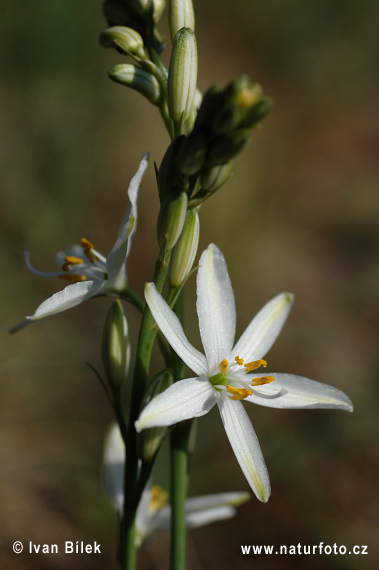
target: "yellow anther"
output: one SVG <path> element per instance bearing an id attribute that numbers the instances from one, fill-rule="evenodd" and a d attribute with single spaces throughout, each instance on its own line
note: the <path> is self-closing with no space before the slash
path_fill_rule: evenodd
<path id="1" fill-rule="evenodd" d="M 265 376 L 263 377 L 255 378 L 251 383 L 252 386 L 258 386 L 270 383 L 274 381 L 275 379 L 274 377 L 270 376 Z"/>
<path id="2" fill-rule="evenodd" d="M 86 281 L 86 277 L 82 275 L 70 274 L 66 274 L 64 275 L 60 275 L 59 277 L 67 280 L 74 283 Z"/>
<path id="3" fill-rule="evenodd" d="M 80 258 L 76 256 L 66 256 L 65 258 L 65 262 L 62 266 L 62 270 L 65 271 L 69 271 L 71 266 L 74 265 L 78 265 L 83 264 L 83 259 Z"/>
<path id="4" fill-rule="evenodd" d="M 93 249 L 94 247 L 94 246 L 90 241 L 85 238 L 82 238 L 80 242 L 81 246 L 85 249 Z"/>
<path id="5" fill-rule="evenodd" d="M 247 389 L 242 388 L 238 388 L 228 385 L 227 384 L 226 388 L 228 392 L 232 394 L 232 400 L 241 400 L 247 397 L 252 395 L 252 391 Z"/>
<path id="6" fill-rule="evenodd" d="M 244 360 L 238 356 L 235 357 L 235 361 L 236 361 L 238 365 L 242 366 L 244 362 Z"/>
<path id="7" fill-rule="evenodd" d="M 79 265 L 83 263 L 83 259 L 79 257 L 70 255 L 71 256 L 66 256 L 65 259 L 66 263 L 73 265 Z"/>
<path id="8" fill-rule="evenodd" d="M 168 497 L 168 493 L 164 491 L 160 486 L 154 485 L 151 489 L 151 498 L 149 506 L 150 511 L 154 512 L 161 509 L 167 505 Z"/>
<path id="9" fill-rule="evenodd" d="M 244 364 L 245 368 L 246 368 L 245 372 L 249 372 L 254 370 L 260 367 L 261 366 L 265 367 L 267 366 L 267 362 L 265 360 L 259 359 L 260 360 L 253 361 L 249 363 Z"/>
<path id="10" fill-rule="evenodd" d="M 228 366 L 229 363 L 228 362 L 226 359 L 224 359 L 220 362 L 219 367 L 218 367 L 221 373 L 226 373 Z"/>

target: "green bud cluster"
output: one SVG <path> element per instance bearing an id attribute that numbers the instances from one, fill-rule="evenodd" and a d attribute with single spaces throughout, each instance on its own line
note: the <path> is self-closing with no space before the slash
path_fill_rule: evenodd
<path id="1" fill-rule="evenodd" d="M 261 86 L 251 82 L 247 76 L 241 76 L 224 87 L 212 86 L 205 95 L 200 105 L 192 131 L 187 135 L 182 135 L 176 138 L 167 150 L 158 173 L 158 187 L 161 201 L 173 192 L 186 191 L 189 201 L 188 207 L 195 207 L 199 205 L 227 181 L 231 173 L 232 160 L 245 146 L 250 140 L 251 132 L 270 111 L 272 103 L 270 99 L 263 96 Z"/>
<path id="2" fill-rule="evenodd" d="M 251 132 L 268 113 L 272 105 L 271 100 L 263 96 L 261 87 L 257 84 L 251 82 L 247 76 L 242 76 L 232 81 L 223 89 L 217 86 L 211 87 L 205 95 L 201 105 L 192 131 L 188 137 L 187 145 L 190 152 L 193 145 L 192 138 L 196 139 L 199 145 L 203 141 L 205 158 L 200 170 L 225 165 L 241 151 L 251 138 Z"/>
<path id="3" fill-rule="evenodd" d="M 137 449 L 138 457 L 144 461 L 149 462 L 154 458 L 162 443 L 167 433 L 167 427 L 157 427 L 144 430 L 137 435 Z M 141 409 L 147 405 L 154 397 L 163 392 L 170 386 L 173 384 L 173 379 L 172 372 L 166 368 L 156 376 L 152 381 L 144 397 Z"/>

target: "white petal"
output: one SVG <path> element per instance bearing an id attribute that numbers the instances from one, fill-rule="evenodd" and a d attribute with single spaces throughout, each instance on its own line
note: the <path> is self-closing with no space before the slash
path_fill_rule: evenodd
<path id="1" fill-rule="evenodd" d="M 232 400 L 227 396 L 222 396 L 217 402 L 226 432 L 234 452 L 242 470 L 247 480 L 258 499 L 266 503 L 270 495 L 270 483 L 268 473 L 258 440 L 249 418 L 241 402 Z"/>
<path id="2" fill-rule="evenodd" d="M 248 362 L 263 358 L 272 346 L 280 332 L 285 322 L 292 307 L 294 296 L 290 293 L 281 293 L 266 304 L 258 313 L 251 322 L 233 349 L 233 353 Z"/>
<path id="3" fill-rule="evenodd" d="M 222 493 L 202 496 L 187 499 L 185 505 L 186 513 L 191 513 L 197 511 L 223 506 L 237 506 L 249 500 L 251 496 L 250 493 L 244 492 L 230 492 L 226 493 Z"/>
<path id="4" fill-rule="evenodd" d="M 126 266 L 126 261 L 129 255 L 131 246 L 136 229 L 137 219 L 137 207 L 140 187 L 143 175 L 147 167 L 149 155 L 145 154 L 142 159 L 137 172 L 132 179 L 129 186 L 128 191 L 129 202 L 114 246 L 108 256 L 106 264 L 108 275 L 108 279 L 111 281 L 114 288 L 119 290 L 125 287 L 127 283 Z"/>
<path id="5" fill-rule="evenodd" d="M 64 311 L 77 305 L 99 293 L 99 290 L 103 287 L 103 283 L 101 283 L 90 281 L 84 281 L 67 286 L 65 289 L 53 295 L 44 301 L 37 309 L 33 315 L 27 317 L 28 320 L 36 320 Z"/>
<path id="6" fill-rule="evenodd" d="M 353 405 L 350 399 L 341 391 L 331 386 L 302 377 L 289 374 L 275 373 L 268 373 L 267 375 L 273 376 L 275 381 L 265 385 L 253 387 L 253 395 L 244 400 L 257 404 L 273 408 L 330 408 L 343 409 L 349 411 L 353 411 Z M 259 377 L 259 374 L 252 374 L 251 379 Z"/>
<path id="7" fill-rule="evenodd" d="M 104 449 L 103 461 L 102 478 L 105 490 L 111 502 L 116 509 L 121 511 L 123 507 L 124 497 L 124 474 L 125 452 L 125 446 L 118 425 L 113 424 L 106 438 Z"/>
<path id="8" fill-rule="evenodd" d="M 185 334 L 182 326 L 178 318 L 168 305 L 161 295 L 157 291 L 155 284 L 149 283 L 145 289 L 145 297 L 151 311 L 156 322 L 162 333 L 175 351 L 179 356 L 187 365 L 194 372 L 198 375 L 207 375 L 207 365 L 206 358 L 190 344 Z"/>
<path id="9" fill-rule="evenodd" d="M 187 528 L 195 528 L 203 526 L 214 522 L 231 518 L 235 515 L 236 511 L 235 507 L 229 506 L 222 506 L 218 507 L 212 508 L 205 510 L 186 514 L 185 519 L 185 523 Z"/>
<path id="10" fill-rule="evenodd" d="M 210 244 L 202 254 L 199 262 L 200 266 L 197 277 L 197 308 L 199 319 L 200 334 L 208 362 L 209 373 L 213 373 L 223 359 L 228 359 L 233 345 L 236 325 L 236 314 L 234 296 L 224 257 L 220 251 L 214 244 Z"/>
<path id="11" fill-rule="evenodd" d="M 210 383 L 206 377 L 201 377 L 181 380 L 175 383 L 162 393 L 158 395 L 144 408 L 135 424 L 137 432 L 150 427 L 163 426 L 169 426 L 188 419 L 201 416 L 209 412 L 219 398 L 219 393 Z"/>

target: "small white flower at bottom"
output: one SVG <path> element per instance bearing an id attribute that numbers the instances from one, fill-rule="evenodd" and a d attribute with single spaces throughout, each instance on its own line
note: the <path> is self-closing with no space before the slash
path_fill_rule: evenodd
<path id="1" fill-rule="evenodd" d="M 233 517 L 236 512 L 235 507 L 245 502 L 250 498 L 250 494 L 245 492 L 230 492 L 203 496 L 187 499 L 185 505 L 185 520 L 187 528 L 194 528 Z M 122 513 L 124 497 L 124 476 L 125 448 L 118 425 L 113 424 L 109 431 L 105 442 L 102 477 L 106 492 L 115 509 Z M 170 528 L 171 508 L 167 506 L 168 494 L 156 485 L 152 486 L 150 481 L 142 495 L 137 511 L 135 541 L 138 548 L 149 535 L 158 530 L 166 530 Z"/>

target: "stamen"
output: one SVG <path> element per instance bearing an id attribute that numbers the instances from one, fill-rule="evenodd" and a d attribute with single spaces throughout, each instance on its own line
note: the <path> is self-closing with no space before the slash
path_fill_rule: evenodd
<path id="1" fill-rule="evenodd" d="M 244 362 L 244 360 L 238 356 L 235 357 L 235 361 L 236 361 L 238 365 L 242 366 Z"/>
<path id="2" fill-rule="evenodd" d="M 259 359 L 260 360 L 253 361 L 249 363 L 244 364 L 245 368 L 246 368 L 245 372 L 249 372 L 258 368 L 261 366 L 265 367 L 267 366 L 267 362 L 265 360 Z"/>
<path id="3" fill-rule="evenodd" d="M 218 367 L 221 373 L 226 373 L 228 366 L 229 363 L 228 362 L 226 359 L 223 359 L 219 365 L 219 367 Z"/>
<path id="4" fill-rule="evenodd" d="M 232 394 L 232 400 L 241 400 L 247 397 L 252 395 L 252 391 L 247 389 L 241 388 L 237 388 L 233 386 L 227 384 L 226 388 L 228 392 Z"/>
<path id="5" fill-rule="evenodd" d="M 258 386 L 270 383 L 274 381 L 275 379 L 274 377 L 270 376 L 266 376 L 262 377 L 256 378 L 251 382 L 251 386 Z"/>
<path id="6" fill-rule="evenodd" d="M 86 281 L 86 277 L 82 275 L 70 274 L 66 274 L 64 275 L 60 275 L 59 277 L 67 280 L 74 283 Z"/>
<path id="7" fill-rule="evenodd" d="M 94 245 L 88 240 L 86 238 L 82 238 L 80 242 L 81 246 L 83 247 L 84 253 L 88 260 L 92 263 L 94 263 L 97 259 L 97 258 L 92 252 L 93 248 L 94 250 Z"/>
<path id="8" fill-rule="evenodd" d="M 154 485 L 151 489 L 151 498 L 149 508 L 153 512 L 161 509 L 167 505 L 168 493 L 164 491 L 160 486 Z"/>
<path id="9" fill-rule="evenodd" d="M 84 250 L 85 249 L 93 249 L 94 247 L 94 246 L 90 241 L 85 238 L 82 238 L 80 242 L 80 243 Z"/>
<path id="10" fill-rule="evenodd" d="M 66 256 L 65 259 L 66 263 L 73 265 L 78 265 L 83 264 L 83 259 L 79 257 L 71 255 L 70 256 Z"/>
<path id="11" fill-rule="evenodd" d="M 75 256 L 66 256 L 65 258 L 65 262 L 62 266 L 62 270 L 65 271 L 69 271 L 71 267 L 71 265 L 78 265 L 83 264 L 83 259 L 80 258 Z"/>

